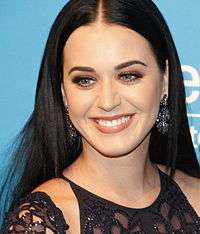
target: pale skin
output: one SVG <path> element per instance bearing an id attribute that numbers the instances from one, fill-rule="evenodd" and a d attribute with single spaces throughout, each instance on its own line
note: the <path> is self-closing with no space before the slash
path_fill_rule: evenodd
<path id="1" fill-rule="evenodd" d="M 83 146 L 83 152 L 73 164 L 64 170 L 63 174 L 74 182 L 88 190 L 106 199 L 127 207 L 140 208 L 151 205 L 158 195 L 160 190 L 160 184 L 159 175 L 155 165 L 150 162 L 148 150 L 150 135 L 159 110 L 159 104 L 164 94 L 168 94 L 168 72 L 162 73 L 159 68 L 156 60 L 147 40 L 134 31 L 118 25 L 107 25 L 100 22 L 92 25 L 80 27 L 73 32 L 67 41 L 63 51 L 64 61 L 63 68 L 64 80 L 62 90 L 64 103 L 68 107 L 71 120 L 82 136 Z M 79 210 L 77 200 L 67 182 L 60 179 L 52 179 L 39 186 L 33 191 L 45 191 L 62 211 L 72 233 L 80 233 Z M 117 133 L 103 133 L 96 128 L 91 118 L 102 116 L 110 116 L 135 112 L 135 119 L 128 127 Z M 182 172 L 177 170 L 174 178 L 181 188 L 196 211 L 200 216 L 200 206 L 197 201 L 200 196 L 200 184 L 199 180 L 189 176 Z M 76 70 L 70 71 L 75 66 L 91 67 L 94 71 L 80 71 Z M 128 60 L 135 63 L 119 68 L 118 64 L 125 64 Z M 78 81 L 76 77 L 89 77 L 89 79 Z M 128 73 L 133 73 L 129 76 L 124 76 Z M 164 171 L 164 167 L 158 166 Z"/>

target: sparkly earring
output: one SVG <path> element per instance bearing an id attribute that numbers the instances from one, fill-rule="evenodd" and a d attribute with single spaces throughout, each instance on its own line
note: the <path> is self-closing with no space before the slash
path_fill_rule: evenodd
<path id="1" fill-rule="evenodd" d="M 77 136 L 77 131 L 73 125 L 73 124 L 70 119 L 69 116 L 68 106 L 67 108 L 66 106 L 66 120 L 67 130 L 71 139 L 74 140 Z"/>
<path id="2" fill-rule="evenodd" d="M 169 126 L 169 122 L 170 116 L 168 107 L 168 103 L 167 102 L 168 98 L 166 94 L 165 94 L 162 99 L 160 103 L 160 110 L 158 116 L 156 120 L 156 125 L 158 132 L 160 132 L 162 134 L 166 134 L 168 132 Z"/>

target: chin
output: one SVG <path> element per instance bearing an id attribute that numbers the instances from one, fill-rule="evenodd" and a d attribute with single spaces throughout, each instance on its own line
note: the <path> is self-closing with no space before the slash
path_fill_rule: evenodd
<path id="1" fill-rule="evenodd" d="M 132 152 L 138 148 L 138 145 L 141 143 L 133 143 L 128 145 L 127 142 L 125 145 L 123 142 L 120 144 L 108 144 L 110 145 L 105 144 L 101 144 L 101 146 L 95 145 L 92 146 L 95 150 L 99 152 L 102 156 L 110 158 L 116 158 L 126 156 L 130 154 Z"/>

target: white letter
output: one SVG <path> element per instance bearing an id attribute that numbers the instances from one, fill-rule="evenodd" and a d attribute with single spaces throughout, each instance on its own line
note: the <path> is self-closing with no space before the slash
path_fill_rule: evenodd
<path id="1" fill-rule="evenodd" d="M 198 72 L 194 67 L 187 65 L 182 65 L 182 71 L 185 72 L 189 73 L 191 75 L 192 79 L 190 80 L 184 80 L 184 83 L 186 87 L 198 87 L 199 89 L 200 85 L 200 76 Z M 200 91 L 198 90 L 194 90 L 190 93 L 192 94 L 188 97 L 186 97 L 186 102 L 189 103 L 195 102 L 199 97 L 200 95 Z"/>
<path id="2" fill-rule="evenodd" d="M 195 136 L 198 132 L 193 125 L 192 127 L 191 125 L 190 129 L 191 137 L 193 142 L 194 148 L 197 148 L 199 146 L 195 144 Z M 200 139 L 199 138 L 199 140 L 200 140 Z"/>

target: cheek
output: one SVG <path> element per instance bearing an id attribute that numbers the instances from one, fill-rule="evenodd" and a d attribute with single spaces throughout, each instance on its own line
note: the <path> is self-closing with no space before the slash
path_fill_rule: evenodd
<path id="1" fill-rule="evenodd" d="M 135 87 L 133 87 L 131 91 L 126 91 L 126 96 L 128 93 L 128 98 L 129 102 L 133 102 L 131 103 L 136 106 L 138 110 L 142 113 L 158 112 L 160 98 L 161 92 L 161 87 L 160 82 L 157 81 L 157 82 L 153 80 L 154 81 L 149 82 L 145 82 Z"/>
<path id="2" fill-rule="evenodd" d="M 153 111 L 157 111 L 157 109 L 159 105 L 160 95 L 160 91 L 158 86 L 156 85 L 152 85 L 152 84 L 147 86 L 149 87 L 142 92 L 143 94 L 141 99 L 142 101 L 141 103 L 144 109 L 144 111 L 151 111 L 149 112 Z"/>
<path id="3" fill-rule="evenodd" d="M 66 87 L 66 94 L 69 111 L 70 116 L 74 119 L 81 117 L 83 117 L 87 112 L 91 106 L 93 102 L 92 94 L 91 96 L 89 93 L 89 91 L 84 91 L 78 90 L 78 89 L 71 86 L 70 87 Z M 87 92 L 87 96 L 86 94 L 85 92 Z"/>

